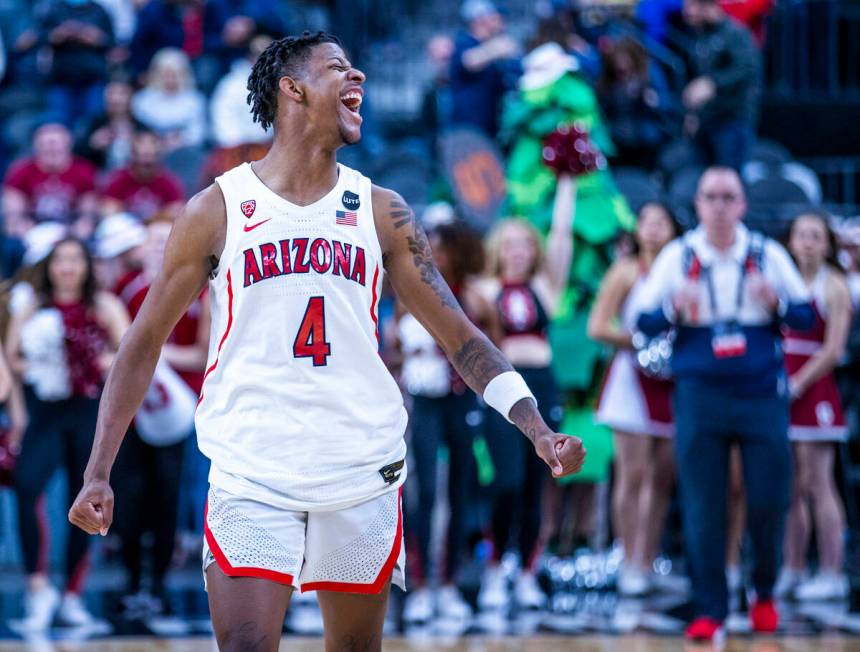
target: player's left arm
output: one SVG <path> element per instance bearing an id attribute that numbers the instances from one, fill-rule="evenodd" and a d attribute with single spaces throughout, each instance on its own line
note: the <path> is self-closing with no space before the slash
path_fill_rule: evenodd
<path id="1" fill-rule="evenodd" d="M 555 433 L 547 426 L 537 409 L 536 402 L 524 382 L 501 353 L 479 329 L 467 318 L 434 264 L 427 237 L 410 208 L 398 194 L 390 190 L 373 186 L 373 212 L 383 254 L 383 264 L 399 300 L 433 336 L 464 381 L 489 404 L 519 428 L 533 444 L 536 452 L 550 467 L 554 476 L 559 477 L 579 472 L 586 452 L 578 438 Z"/>

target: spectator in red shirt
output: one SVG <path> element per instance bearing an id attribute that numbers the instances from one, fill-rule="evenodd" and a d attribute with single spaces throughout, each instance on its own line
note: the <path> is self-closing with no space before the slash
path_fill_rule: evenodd
<path id="1" fill-rule="evenodd" d="M 162 166 L 160 162 L 161 139 L 158 135 L 150 131 L 138 131 L 132 140 L 132 157 L 128 167 L 118 170 L 109 177 L 103 193 L 102 208 L 104 214 L 108 215 L 118 212 L 127 212 L 144 221 L 148 220 L 157 212 L 163 212 L 174 218 L 178 215 L 184 200 L 184 191 L 179 180 Z"/>
<path id="2" fill-rule="evenodd" d="M 49 123 L 38 128 L 33 135 L 33 156 L 19 160 L 10 166 L 3 184 L 2 209 L 5 216 L 5 226 L 7 234 L 22 237 L 35 223 L 52 220 L 72 225 L 73 234 L 83 238 L 89 237 L 93 228 L 96 208 L 95 183 L 96 169 L 87 161 L 73 155 L 71 135 L 66 127 L 57 123 Z"/>

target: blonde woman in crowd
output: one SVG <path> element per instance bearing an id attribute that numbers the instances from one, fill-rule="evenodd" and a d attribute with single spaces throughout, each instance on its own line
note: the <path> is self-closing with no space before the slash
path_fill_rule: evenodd
<path id="1" fill-rule="evenodd" d="M 558 429 L 562 414 L 559 394 L 550 368 L 552 353 L 548 338 L 548 326 L 558 307 L 567 282 L 573 251 L 573 223 L 576 189 L 574 177 L 562 174 L 558 181 L 551 229 L 547 239 L 545 253 L 539 235 L 527 221 L 516 219 L 502 220 L 488 237 L 488 269 L 491 277 L 482 284 L 482 291 L 497 311 L 502 333 L 498 346 L 518 372 L 524 376 L 537 399 L 539 410 L 551 428 Z M 521 608 L 539 608 L 546 600 L 536 581 L 533 568 L 539 552 L 542 495 L 549 476 L 544 468 L 534 462 L 526 440 L 503 418 L 488 413 L 486 436 L 495 470 L 492 528 L 495 545 L 493 559 L 482 584 L 478 603 L 485 609 L 505 606 L 509 600 L 506 574 L 498 562 L 510 546 L 518 553 L 523 569 L 515 584 L 515 598 Z"/>
<path id="2" fill-rule="evenodd" d="M 645 594 L 650 587 L 650 566 L 659 550 L 659 541 L 674 479 L 672 448 L 671 382 L 648 376 L 634 364 L 633 338 L 636 296 L 660 250 L 681 232 L 677 222 L 667 207 L 657 202 L 648 202 L 638 211 L 634 253 L 616 261 L 605 275 L 588 323 L 588 336 L 615 347 L 617 351 L 609 370 L 598 408 L 597 420 L 613 428 L 616 455 L 615 462 L 612 515 L 614 529 L 624 548 L 624 563 L 618 577 L 618 590 L 623 595 L 633 596 Z"/>
<path id="3" fill-rule="evenodd" d="M 852 305 L 845 275 L 836 258 L 837 251 L 835 237 L 824 215 L 807 211 L 795 219 L 791 226 L 788 247 L 811 294 L 816 320 L 813 329 L 804 332 L 785 329 L 784 350 L 791 402 L 789 437 L 793 443 L 794 459 L 794 489 L 784 542 L 784 565 L 776 589 L 784 595 L 792 592 L 800 600 L 827 600 L 847 597 L 849 587 L 843 568 L 845 534 L 845 513 L 834 479 L 835 443 L 846 440 L 848 433 L 833 370 L 843 356 L 852 316 Z M 819 560 L 817 574 L 805 580 L 808 543 L 813 522 L 815 527 Z"/>
<path id="4" fill-rule="evenodd" d="M 135 94 L 132 100 L 132 114 L 150 129 L 163 136 L 166 150 L 170 151 L 182 147 L 202 146 L 206 133 L 206 102 L 204 97 L 196 88 L 188 56 L 178 48 L 164 48 L 155 54 L 147 74 L 146 86 Z"/>

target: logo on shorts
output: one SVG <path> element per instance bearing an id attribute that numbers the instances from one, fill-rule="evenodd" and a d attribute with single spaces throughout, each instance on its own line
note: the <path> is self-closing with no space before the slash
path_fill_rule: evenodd
<path id="1" fill-rule="evenodd" d="M 360 202 L 359 195 L 348 190 L 343 193 L 342 202 L 345 208 L 352 211 L 357 210 L 360 206 Z"/>
<path id="2" fill-rule="evenodd" d="M 248 200 L 241 203 L 240 208 L 244 215 L 249 218 L 254 214 L 256 206 L 256 200 Z"/>
<path id="3" fill-rule="evenodd" d="M 379 472 L 386 483 L 390 485 L 396 482 L 400 476 L 400 472 L 404 465 L 404 460 L 400 460 L 381 468 Z"/>

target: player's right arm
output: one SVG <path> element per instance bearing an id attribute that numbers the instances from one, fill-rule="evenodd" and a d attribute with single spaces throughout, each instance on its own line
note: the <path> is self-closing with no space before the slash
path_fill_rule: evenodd
<path id="1" fill-rule="evenodd" d="M 151 286 L 137 316 L 123 338 L 106 382 L 100 403 L 94 443 L 84 475 L 84 485 L 69 512 L 70 522 L 91 534 L 106 534 L 112 522 L 113 494 L 109 484 L 110 472 L 125 434 L 148 389 L 163 345 L 179 319 L 201 292 L 223 249 L 226 229 L 226 212 L 221 190 L 214 184 L 192 198 L 174 225 L 167 243 L 162 268 Z"/>

